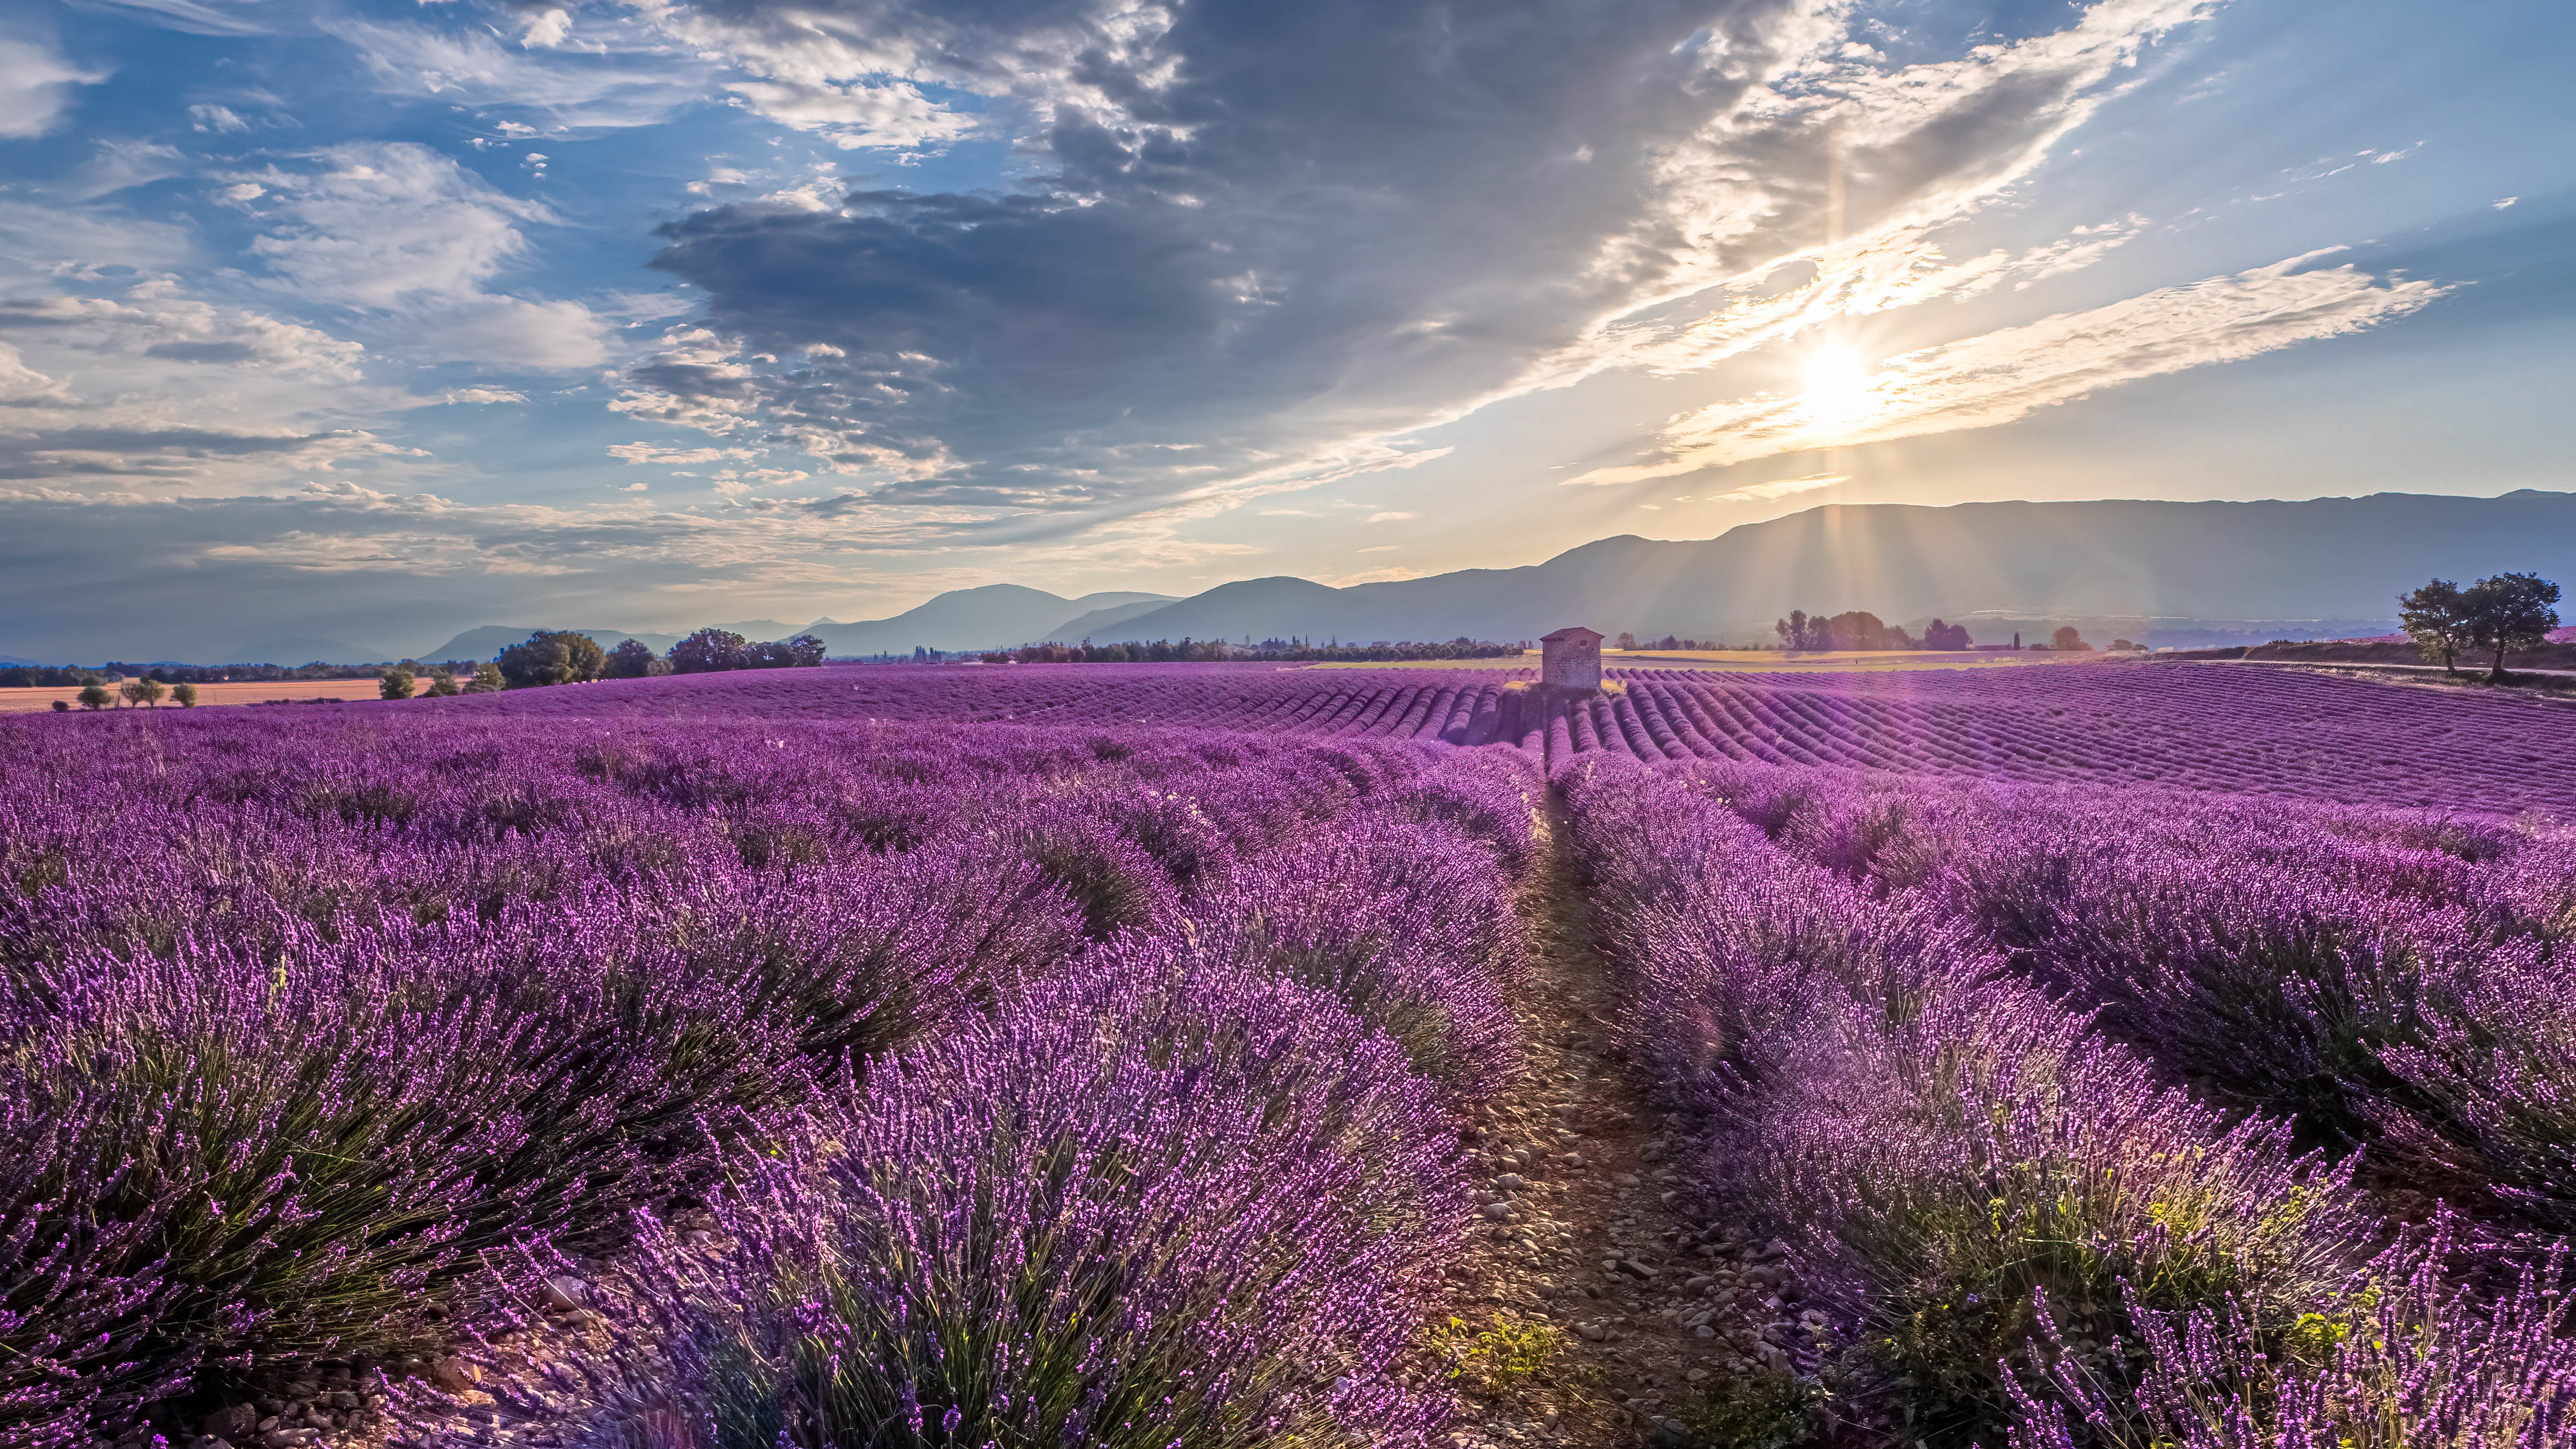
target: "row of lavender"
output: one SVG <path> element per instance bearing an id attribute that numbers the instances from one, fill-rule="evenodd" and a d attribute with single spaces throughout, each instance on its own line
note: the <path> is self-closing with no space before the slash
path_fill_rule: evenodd
<path id="1" fill-rule="evenodd" d="M 1524 670 L 1322 670 L 1233 665 L 835 668 L 622 681 L 434 703 L 438 711 L 608 718 L 693 716 L 978 721 L 1079 728 L 1180 728 L 1270 734 L 1514 744 L 1554 762 L 1579 753 L 1860 768 L 2018 780 L 2149 784 L 2419 808 L 2463 801 L 2502 813 L 2531 807 L 2576 816 L 2576 764 L 2563 708 L 2528 698 L 2408 688 L 2252 666 L 2100 662 L 1807 675 L 1615 669 L 1612 692 L 1572 696 L 1534 691 Z"/>
<path id="2" fill-rule="evenodd" d="M 2543 827 L 2141 793 L 1991 788 L 1747 764 L 1642 764 L 1596 752 L 1558 771 L 1633 1000 L 1629 1045 L 1707 1130 L 1690 1179 L 1708 1209 L 1751 1221 L 1784 1241 L 1815 1332 L 1781 1350 L 1782 1381 L 1751 1401 L 1773 1413 L 1826 1412 L 1902 1438 L 1943 1444 L 2269 1446 L 2547 1444 L 2576 1435 L 2576 1352 L 2567 1348 L 2561 1248 L 2576 1182 L 2566 992 L 2549 967 L 2571 925 L 2571 842 Z"/>
<path id="3" fill-rule="evenodd" d="M 386 717 L 323 721 L 239 718 L 0 732 L 0 1195 L 0 1443 L 70 1446 L 217 1389 L 314 1365 L 428 1362 L 516 1311 L 560 1254 L 614 1254 L 628 1333 L 519 1380 L 496 1348 L 487 1387 L 547 1436 L 607 1444 L 841 1442 L 858 1422 L 868 1442 L 1406 1442 L 1440 1412 L 1390 1369 L 1468 1212 L 1454 1114 L 1515 1071 L 1513 884 L 1529 853 L 1531 772 L 1515 755 L 1194 735 L 762 723 Z M 457 1410 L 413 1390 L 420 1435 Z"/>

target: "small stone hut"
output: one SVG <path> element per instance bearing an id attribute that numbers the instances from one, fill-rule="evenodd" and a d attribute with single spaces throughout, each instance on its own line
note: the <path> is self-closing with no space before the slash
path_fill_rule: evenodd
<path id="1" fill-rule="evenodd" d="M 1563 627 L 1543 636 L 1540 681 L 1544 687 L 1574 690 L 1599 690 L 1602 681 L 1600 645 L 1604 635 L 1580 625 Z"/>

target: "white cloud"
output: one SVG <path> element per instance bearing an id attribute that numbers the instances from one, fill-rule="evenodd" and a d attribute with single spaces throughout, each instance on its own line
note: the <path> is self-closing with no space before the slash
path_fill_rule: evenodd
<path id="1" fill-rule="evenodd" d="M 536 368 L 590 367 L 606 361 L 609 327 L 578 302 L 530 300 L 488 291 L 484 285 L 531 250 L 519 225 L 552 223 L 554 217 L 542 204 L 509 197 L 435 151 L 412 143 L 349 144 L 318 153 L 312 170 L 269 168 L 241 180 L 262 193 L 241 198 L 270 228 L 250 245 L 285 289 L 300 298 L 398 316 L 405 349 L 445 358 Z"/>
<path id="2" fill-rule="evenodd" d="M 223 134 L 245 132 L 251 129 L 250 123 L 228 107 L 216 104 L 195 104 L 187 107 L 192 129 L 198 132 Z"/>
<path id="3" fill-rule="evenodd" d="M 483 387 L 452 390 L 438 400 L 444 404 L 513 404 L 527 402 L 525 394 L 513 390 Z"/>
<path id="4" fill-rule="evenodd" d="M 1415 512 L 1386 510 L 1373 513 L 1366 519 L 1367 523 L 1377 523 L 1414 520 L 1420 516 Z"/>
<path id="5" fill-rule="evenodd" d="M 1775 480 L 1748 485 L 1694 500 L 1686 496 L 1672 501 L 1729 502 L 1769 501 L 1824 489 L 1849 480 L 1851 475 L 1838 473 L 1823 473 L 1800 477 Z"/>
<path id="6" fill-rule="evenodd" d="M 110 141 L 99 143 L 91 159 L 61 188 L 62 194 L 83 201 L 95 200 L 126 189 L 188 173 L 192 163 L 175 147 L 140 141 Z"/>
<path id="7" fill-rule="evenodd" d="M 90 353 L 221 367 L 248 367 L 306 378 L 355 379 L 363 356 L 363 346 L 311 328 L 238 307 L 219 306 L 182 295 L 174 283 L 154 280 L 130 288 L 122 299 L 58 294 L 0 301 L 0 331 Z"/>
<path id="8" fill-rule="evenodd" d="M 728 83 L 726 89 L 739 96 L 747 107 L 776 123 L 822 135 L 843 149 L 920 147 L 952 141 L 974 130 L 976 117 L 952 110 L 922 95 L 916 87 L 900 82 L 844 84 L 757 80 Z"/>
<path id="9" fill-rule="evenodd" d="M 565 369 L 597 366 L 609 359 L 608 326 L 580 303 L 569 301 L 529 301 L 509 296 L 487 295 L 419 313 L 417 338 L 421 346 L 435 356 L 538 369 Z"/>
<path id="10" fill-rule="evenodd" d="M 23 407 L 35 404 L 63 404 L 71 401 L 71 395 L 60 382 L 25 365 L 17 349 L 0 342 L 0 407 Z"/>
<path id="11" fill-rule="evenodd" d="M 1804 397 L 1764 395 L 1711 405 L 1677 419 L 1659 439 L 1666 456 L 1653 463 L 1592 470 L 1568 482 L 1610 486 L 1783 454 L 1993 426 L 2130 381 L 2258 355 L 2300 342 L 2346 334 L 2413 312 L 2446 292 L 2431 281 L 2382 281 L 2350 266 L 2299 272 L 2318 253 L 2181 287 L 2162 289 L 2089 311 L 2066 314 L 1889 358 L 1827 417 Z"/>
<path id="12" fill-rule="evenodd" d="M 671 465 L 694 464 L 728 460 L 747 460 L 758 455 L 755 450 L 738 448 L 672 448 L 649 443 L 638 442 L 610 445 L 607 450 L 611 455 L 630 463 Z"/>
<path id="13" fill-rule="evenodd" d="M 98 3 L 155 17 L 164 27 L 192 33 L 223 36 L 246 36 L 266 33 L 269 29 L 258 15 L 242 13 L 262 0 L 93 0 Z"/>
<path id="14" fill-rule="evenodd" d="M 2500 210 L 2507 209 L 2517 204 L 2519 196 L 2508 196 L 2499 199 L 2491 204 L 2493 209 Z"/>
<path id="15" fill-rule="evenodd" d="M 417 299 L 472 296 L 504 265 L 528 249 L 515 223 L 552 220 L 543 205 L 506 196 L 429 148 L 408 142 L 343 145 L 318 154 L 319 170 L 294 172 L 274 168 L 246 177 L 277 196 L 282 206 L 270 216 L 274 230 L 252 242 L 251 250 L 301 295 L 318 300 L 387 310 Z"/>
<path id="16" fill-rule="evenodd" d="M 28 36 L 0 34 L 0 137 L 36 137 L 51 131 L 69 106 L 73 86 L 95 84 L 106 79 L 106 73 L 88 71 L 72 65 L 53 48 Z"/>
<path id="17" fill-rule="evenodd" d="M 572 21 L 571 11 L 561 8 L 544 10 L 531 18 L 522 37 L 522 46 L 547 48 L 562 44 L 569 34 Z"/>

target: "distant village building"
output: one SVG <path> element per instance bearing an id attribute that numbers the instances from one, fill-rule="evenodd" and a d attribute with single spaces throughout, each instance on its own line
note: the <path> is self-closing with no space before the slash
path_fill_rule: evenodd
<path id="1" fill-rule="evenodd" d="M 1602 681 L 1600 647 L 1604 634 L 1582 626 L 1568 626 L 1542 636 L 1541 683 L 1546 687 L 1579 690 L 1598 690 Z"/>

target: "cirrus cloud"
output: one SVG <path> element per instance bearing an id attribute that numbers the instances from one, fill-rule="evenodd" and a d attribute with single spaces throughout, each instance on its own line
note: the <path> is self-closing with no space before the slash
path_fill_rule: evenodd
<path id="1" fill-rule="evenodd" d="M 1838 399 L 1831 416 L 1820 416 L 1808 398 L 1766 395 L 1714 404 L 1675 419 L 1660 435 L 1663 457 L 1653 462 L 1591 470 L 1566 482 L 1612 486 L 1784 454 L 2000 425 L 2121 383 L 2259 355 L 2298 343 L 2355 332 L 2416 311 L 2443 295 L 2445 287 L 2423 280 L 2384 281 L 2350 266 L 2300 271 L 2317 253 L 2236 274 L 2151 292 L 2097 309 L 2066 314 L 1888 358 L 1854 398 Z"/>

